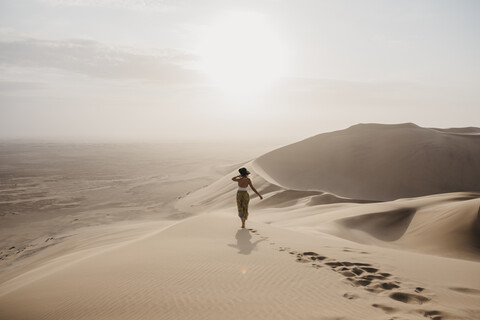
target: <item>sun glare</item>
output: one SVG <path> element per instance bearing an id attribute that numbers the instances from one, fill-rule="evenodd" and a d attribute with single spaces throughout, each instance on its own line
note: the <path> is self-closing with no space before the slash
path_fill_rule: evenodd
<path id="1" fill-rule="evenodd" d="M 254 13 L 236 13 L 227 15 L 209 27 L 205 32 L 201 43 L 202 68 L 216 85 L 229 91 L 238 92 L 248 92 L 268 87 L 285 74 L 286 53 L 279 36 L 262 15 Z"/>

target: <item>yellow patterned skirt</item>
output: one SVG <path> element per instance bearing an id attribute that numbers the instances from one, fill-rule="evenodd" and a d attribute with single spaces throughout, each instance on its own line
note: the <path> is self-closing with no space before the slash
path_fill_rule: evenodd
<path id="1" fill-rule="evenodd" d="M 248 216 L 249 195 L 247 191 L 237 191 L 237 196 L 236 201 L 237 199 L 238 214 L 241 219 L 246 220 L 247 220 Z"/>

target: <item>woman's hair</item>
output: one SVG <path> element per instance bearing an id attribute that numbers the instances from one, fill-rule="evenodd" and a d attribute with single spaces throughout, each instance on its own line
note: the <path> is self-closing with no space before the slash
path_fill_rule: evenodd
<path id="1" fill-rule="evenodd" d="M 244 177 L 246 177 L 251 173 L 245 168 L 241 168 L 238 170 L 240 174 Z"/>

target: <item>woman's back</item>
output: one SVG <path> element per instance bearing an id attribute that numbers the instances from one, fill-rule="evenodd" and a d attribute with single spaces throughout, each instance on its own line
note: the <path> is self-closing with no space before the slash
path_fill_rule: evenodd
<path id="1" fill-rule="evenodd" d="M 250 179 L 246 177 L 242 177 L 242 178 L 238 180 L 238 186 L 244 188 L 248 187 L 250 183 Z"/>

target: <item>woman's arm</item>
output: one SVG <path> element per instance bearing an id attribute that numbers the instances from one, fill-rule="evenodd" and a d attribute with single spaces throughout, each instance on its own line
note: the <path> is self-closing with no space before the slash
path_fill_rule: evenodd
<path id="1" fill-rule="evenodd" d="M 237 176 L 236 176 L 232 178 L 233 181 L 237 181 L 241 180 L 242 176 L 241 178 L 241 175 Z"/>
<path id="2" fill-rule="evenodd" d="M 263 198 L 255 188 L 254 188 L 252 183 L 250 179 L 249 184 L 249 185 L 254 192 L 258 195 L 261 200 L 263 200 Z"/>

